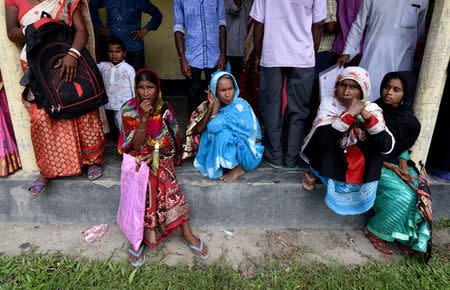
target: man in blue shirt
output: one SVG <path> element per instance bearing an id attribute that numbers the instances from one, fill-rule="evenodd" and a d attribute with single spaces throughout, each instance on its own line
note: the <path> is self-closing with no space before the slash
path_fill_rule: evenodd
<path id="1" fill-rule="evenodd" d="M 226 17 L 224 4 L 224 0 L 202 0 L 198 1 L 186 0 L 174 0 L 174 32 L 176 45 L 179 57 L 182 74 L 186 77 L 188 86 L 187 94 L 188 96 L 188 118 L 201 102 L 200 97 L 203 91 L 201 80 L 201 73 L 204 72 L 207 83 L 209 83 L 212 73 L 218 69 L 225 70 L 226 66 Z"/>
<path id="2" fill-rule="evenodd" d="M 89 7 L 94 29 L 98 29 L 109 38 L 119 38 L 124 42 L 127 53 L 125 60 L 137 71 L 145 66 L 145 59 L 143 37 L 151 30 L 156 30 L 160 25 L 162 21 L 162 15 L 157 7 L 152 4 L 149 0 L 90 0 Z M 99 18 L 98 9 L 105 6 L 107 13 L 107 26 L 103 25 Z M 152 16 L 151 20 L 143 27 L 141 27 L 142 12 Z"/>

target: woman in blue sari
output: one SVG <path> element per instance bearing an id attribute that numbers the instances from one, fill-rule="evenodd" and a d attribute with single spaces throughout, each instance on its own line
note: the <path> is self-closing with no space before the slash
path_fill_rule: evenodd
<path id="1" fill-rule="evenodd" d="M 218 178 L 225 182 L 232 182 L 247 171 L 251 170 L 257 167 L 261 161 L 264 148 L 261 144 L 261 133 L 258 120 L 250 106 L 245 100 L 238 98 L 239 90 L 237 83 L 232 75 L 226 72 L 220 71 L 212 75 L 208 92 L 208 105 L 207 110 L 203 117 L 196 126 L 196 132 L 202 133 L 199 147 L 197 155 L 194 161 L 194 167 L 198 169 L 203 175 L 213 179 Z M 227 173 L 223 175 L 223 169 L 230 169 Z"/>

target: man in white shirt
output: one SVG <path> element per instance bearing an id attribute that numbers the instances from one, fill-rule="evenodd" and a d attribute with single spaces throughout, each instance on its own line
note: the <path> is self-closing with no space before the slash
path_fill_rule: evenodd
<path id="1" fill-rule="evenodd" d="M 338 59 L 338 63 L 340 66 L 350 60 L 359 53 L 360 47 L 360 41 L 365 30 L 366 31 L 364 40 L 363 53 L 359 66 L 367 70 L 369 73 L 371 84 L 370 101 L 374 101 L 380 97 L 380 89 L 381 81 L 386 73 L 394 71 L 411 71 L 413 67 L 413 58 L 417 41 L 421 37 L 424 32 L 425 21 L 428 4 L 428 0 L 400 0 L 394 1 L 364 0 L 361 4 L 357 17 L 350 30 L 343 53 Z"/>
<path id="2" fill-rule="evenodd" d="M 326 0 L 255 0 L 250 15 L 255 20 L 254 41 L 257 71 L 260 64 L 260 76 L 259 101 L 265 125 L 264 147 L 265 145 L 264 160 L 274 168 L 281 168 L 284 162 L 290 170 L 299 170 L 298 161 L 301 141 L 304 131 L 305 122 L 308 116 L 314 75 L 315 57 L 320 41 L 323 27 L 322 22 L 327 16 Z M 287 104 L 282 121 L 282 99 L 283 85 L 286 78 Z M 280 139 L 283 134 L 283 145 Z"/>

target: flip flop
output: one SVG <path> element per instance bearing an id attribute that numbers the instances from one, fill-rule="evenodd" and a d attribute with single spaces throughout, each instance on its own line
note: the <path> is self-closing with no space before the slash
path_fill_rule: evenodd
<path id="1" fill-rule="evenodd" d="M 302 178 L 301 181 L 303 188 L 308 191 L 312 191 L 315 187 L 316 182 L 317 178 L 315 176 L 313 177 L 312 178 L 309 172 L 310 171 L 307 171 Z M 311 174 L 313 174 L 312 171 Z"/>
<path id="2" fill-rule="evenodd" d="M 139 259 L 141 255 L 144 248 L 144 246 L 143 244 L 140 248 L 138 253 L 136 253 L 133 249 L 129 248 L 128 249 L 129 253 L 130 253 L 137 258 L 136 262 L 132 263 L 130 260 L 130 264 L 135 268 L 141 266 L 145 263 L 145 259 L 146 259 L 145 253 L 143 253 L 143 258 L 142 262 L 139 262 Z"/>
<path id="3" fill-rule="evenodd" d="M 38 197 L 46 188 L 48 183 L 41 182 L 35 181 L 28 187 L 28 190 L 32 196 L 33 199 Z M 32 194 L 30 189 L 35 189 L 38 193 L 35 195 Z"/>
<path id="4" fill-rule="evenodd" d="M 393 253 L 392 249 L 387 245 L 387 242 L 377 237 L 370 232 L 369 232 L 367 228 L 364 228 L 364 233 L 366 237 L 370 240 L 375 249 L 385 255 L 391 256 Z"/>
<path id="5" fill-rule="evenodd" d="M 194 245 L 190 244 L 182 238 L 181 237 L 182 242 L 186 244 L 191 250 L 194 253 L 195 257 L 203 261 L 207 260 L 209 258 L 210 252 L 208 248 L 208 253 L 202 258 L 194 251 L 200 252 L 198 253 L 203 254 L 203 247 L 204 245 L 201 239 L 197 237 L 196 237 L 200 242 L 200 247 L 195 247 Z"/>
<path id="6" fill-rule="evenodd" d="M 98 167 L 93 169 L 92 168 L 88 168 L 87 172 L 88 180 L 91 181 L 95 180 L 99 178 L 103 175 L 103 171 L 102 167 Z M 89 176 L 94 173 L 99 173 L 101 174 L 94 176 L 96 177 L 89 177 Z"/>

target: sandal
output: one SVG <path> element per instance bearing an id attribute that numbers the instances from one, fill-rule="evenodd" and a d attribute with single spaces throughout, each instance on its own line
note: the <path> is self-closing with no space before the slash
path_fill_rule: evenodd
<path id="1" fill-rule="evenodd" d="M 103 175 L 103 171 L 102 167 L 92 168 L 89 167 L 87 171 L 88 180 L 91 181 L 95 180 L 99 178 Z M 94 177 L 91 176 L 96 173 L 100 173 L 98 175 L 94 175 Z"/>
<path id="2" fill-rule="evenodd" d="M 397 241 L 396 242 L 396 243 L 398 246 L 403 255 L 410 258 L 414 256 L 415 256 L 416 251 L 412 250 L 411 247 L 409 247 Z"/>
<path id="3" fill-rule="evenodd" d="M 309 170 L 305 172 L 305 173 L 301 180 L 302 185 L 304 189 L 308 191 L 312 191 L 315 188 L 317 177 Z M 312 175 L 313 177 L 310 176 Z"/>
<path id="4" fill-rule="evenodd" d="M 182 238 L 181 237 L 182 242 L 186 244 L 191 250 L 195 255 L 195 257 L 203 261 L 207 260 L 209 258 L 210 252 L 208 248 L 208 253 L 202 257 L 199 256 L 195 251 L 199 252 L 201 256 L 202 254 L 203 256 L 203 247 L 204 245 L 202 240 L 197 237 L 196 237 L 200 242 L 200 247 L 195 247 L 194 245 L 190 244 Z"/>
<path id="5" fill-rule="evenodd" d="M 391 256 L 393 253 L 392 249 L 388 246 L 387 242 L 377 237 L 370 232 L 369 231 L 367 228 L 364 228 L 364 233 L 366 237 L 370 240 L 375 249 L 385 255 Z"/>
<path id="6" fill-rule="evenodd" d="M 35 181 L 28 187 L 28 190 L 32 196 L 33 199 L 38 197 L 46 188 L 48 183 L 41 182 Z M 32 194 L 31 189 L 35 189 L 37 192 L 37 194 L 33 195 L 33 192 Z"/>
<path id="7" fill-rule="evenodd" d="M 145 253 L 143 253 L 144 245 L 142 245 L 139 250 L 137 254 L 133 249 L 129 248 L 128 249 L 129 253 L 130 253 L 137 258 L 136 262 L 132 263 L 134 262 L 129 261 L 131 265 L 135 268 L 141 266 L 145 263 L 145 259 L 146 259 Z M 143 259 L 140 263 L 139 259 L 142 253 Z"/>

